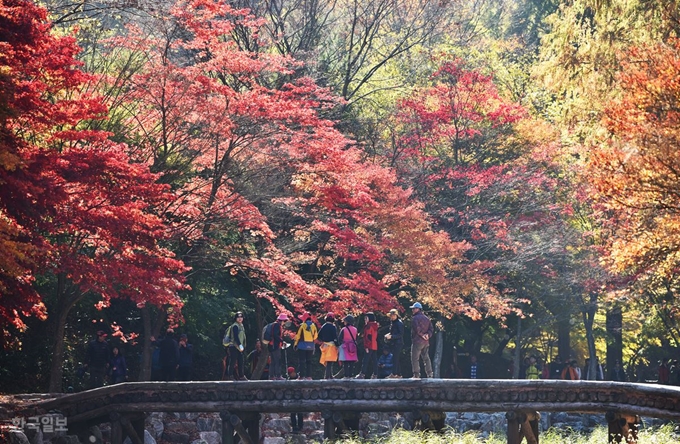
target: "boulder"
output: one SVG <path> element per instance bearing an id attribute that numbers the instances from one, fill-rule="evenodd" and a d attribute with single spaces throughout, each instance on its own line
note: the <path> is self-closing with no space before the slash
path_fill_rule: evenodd
<path id="1" fill-rule="evenodd" d="M 206 442 L 206 444 L 222 444 L 222 438 L 221 433 L 220 433 L 216 431 L 207 431 L 205 432 L 201 432 L 199 433 L 200 439 Z"/>
<path id="2" fill-rule="evenodd" d="M 152 417 L 148 422 L 150 428 L 152 433 L 152 436 L 157 439 L 163 436 L 164 428 L 165 428 L 164 424 L 162 420 L 156 417 Z"/>
<path id="3" fill-rule="evenodd" d="M 209 432 L 214 431 L 219 432 L 221 429 L 221 419 L 213 417 L 204 417 L 202 416 L 197 418 L 196 423 L 196 427 L 199 432 Z"/>
<path id="4" fill-rule="evenodd" d="M 190 440 L 190 434 L 185 432 L 180 432 L 168 430 L 166 429 L 163 434 L 162 437 L 163 440 L 173 443 L 182 444 L 189 444 Z"/>
<path id="5" fill-rule="evenodd" d="M 12 428 L 7 433 L 9 436 L 9 444 L 30 444 L 29 440 L 25 433 L 21 430 Z"/>
<path id="6" fill-rule="evenodd" d="M 44 435 L 42 430 L 37 428 L 24 428 L 24 433 L 28 439 L 31 444 L 43 444 L 44 440 Z"/>
<path id="7" fill-rule="evenodd" d="M 157 444 L 155 439 L 153 437 L 149 432 L 149 431 L 145 430 L 144 437 L 144 444 Z M 127 436 L 123 442 L 123 444 L 132 444 L 132 440 L 128 437 Z"/>

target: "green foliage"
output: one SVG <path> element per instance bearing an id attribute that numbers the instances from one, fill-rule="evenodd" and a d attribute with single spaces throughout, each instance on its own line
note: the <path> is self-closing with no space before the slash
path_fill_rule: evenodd
<path id="1" fill-rule="evenodd" d="M 344 444 L 376 443 L 385 444 L 501 444 L 507 443 L 507 437 L 502 435 L 492 435 L 486 438 L 481 438 L 477 432 L 458 433 L 449 429 L 443 434 L 395 429 L 389 436 L 368 440 L 356 438 L 350 438 L 338 441 Z M 580 444 L 603 443 L 608 442 L 607 435 L 607 428 L 599 427 L 589 434 L 567 433 L 563 430 L 551 429 L 540 434 L 540 442 L 544 444 Z M 652 428 L 642 429 L 639 434 L 639 442 L 646 442 L 658 444 L 670 444 L 677 443 L 678 437 L 674 430 L 674 424 L 668 424 L 658 428 Z"/>

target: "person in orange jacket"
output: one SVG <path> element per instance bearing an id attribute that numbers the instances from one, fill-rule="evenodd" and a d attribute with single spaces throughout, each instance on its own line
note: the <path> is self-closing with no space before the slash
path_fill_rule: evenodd
<path id="1" fill-rule="evenodd" d="M 374 313 L 369 312 L 364 315 L 363 345 L 365 354 L 364 354 L 361 371 L 356 377 L 358 379 L 364 379 L 369 373 L 369 365 L 372 370 L 371 379 L 376 379 L 378 371 L 377 362 L 377 357 L 378 343 L 377 339 L 378 333 L 378 324 Z"/>
<path id="2" fill-rule="evenodd" d="M 565 366 L 562 372 L 562 380 L 581 380 L 580 370 L 577 365 L 576 360 L 571 360 L 568 365 Z"/>

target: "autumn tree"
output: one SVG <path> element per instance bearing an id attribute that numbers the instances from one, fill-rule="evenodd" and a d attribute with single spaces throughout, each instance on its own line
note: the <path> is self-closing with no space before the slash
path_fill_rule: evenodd
<path id="1" fill-rule="evenodd" d="M 530 118 L 524 108 L 502 97 L 490 76 L 462 61 L 443 58 L 427 84 L 402 101 L 395 125 L 401 135 L 391 151 L 385 151 L 390 164 L 395 165 L 401 181 L 411 184 L 439 229 L 445 230 L 454 240 L 467 242 L 471 247 L 465 254 L 468 263 L 486 273 L 496 290 L 518 299 L 518 306 L 541 319 L 534 324 L 551 325 L 556 318 L 568 325 L 572 312 L 563 309 L 565 297 L 579 297 L 577 271 L 581 263 L 573 252 L 584 246 L 585 240 L 573 226 L 575 197 L 571 183 L 574 175 L 566 169 L 564 159 L 570 155 L 559 144 L 559 137 L 549 123 Z M 476 352 L 481 344 L 476 338 L 469 351 Z M 509 336 L 519 335 L 520 321 Z M 526 322 L 521 328 L 528 331 L 533 325 Z M 479 324 L 474 328 L 486 328 Z"/>
<path id="2" fill-rule="evenodd" d="M 130 163 L 125 147 L 108 141 L 106 133 L 81 129 L 87 120 L 104 118 L 106 109 L 97 97 L 79 93 L 87 79 L 75 58 L 78 50 L 73 38 L 52 36 L 45 10 L 30 2 L 6 1 L 3 8 L 5 41 L 2 59 L 4 88 L 3 145 L 2 191 L 0 197 L 3 219 L 14 231 L 5 230 L 12 240 L 23 241 L 31 245 L 29 256 L 17 248 L 3 250 L 3 261 L 25 265 L 3 290 L 17 288 L 17 282 L 30 284 L 31 277 L 37 274 L 53 277 L 54 286 L 50 289 L 58 303 L 48 308 L 53 324 L 53 347 L 50 391 L 60 391 L 64 328 L 68 312 L 74 304 L 88 294 L 98 295 L 103 306 L 112 298 L 130 298 L 141 306 L 148 303 L 181 305 L 176 292 L 182 288 L 183 264 L 158 243 L 168 235 L 164 223 L 152 212 L 166 201 L 167 187 L 155 183 L 155 178 L 144 165 Z M 11 296 L 3 292 L 4 321 L 18 322 L 18 310 L 29 313 L 26 302 L 38 307 L 43 296 L 26 287 L 31 296 L 22 306 L 13 305 Z"/>
<path id="3" fill-rule="evenodd" d="M 680 57 L 680 46 L 676 39 L 665 43 L 641 46 L 628 51 L 624 59 L 619 82 L 621 98 L 607 107 L 604 121 L 609 131 L 609 138 L 593 149 L 593 154 L 589 169 L 597 198 L 612 230 L 612 235 L 607 241 L 608 263 L 613 271 L 631 277 L 641 296 L 655 304 L 671 331 L 677 331 L 677 301 L 678 287 L 675 239 L 678 233 L 677 186 L 678 157 L 675 148 L 678 144 L 677 123 L 678 115 L 676 106 L 680 92 L 676 81 Z"/>
<path id="4" fill-rule="evenodd" d="M 225 257 L 225 267 L 252 280 L 254 295 L 284 309 L 300 310 L 303 306 L 337 310 L 386 309 L 395 305 L 398 292 L 411 289 L 437 308 L 449 314 L 465 312 L 477 317 L 484 311 L 501 316 L 508 311 L 504 300 L 487 288 L 484 277 L 474 268 L 466 268 L 459 258 L 468 248 L 465 243 L 452 243 L 446 234 L 430 230 L 427 214 L 386 168 L 364 162 L 361 153 L 320 114 L 339 105 L 335 97 L 303 76 L 285 84 L 271 80 L 278 78 L 285 81 L 298 63 L 260 51 L 245 51 L 233 32 L 239 27 L 257 28 L 260 23 L 245 11 L 238 11 L 222 2 L 197 1 L 183 4 L 172 10 L 176 21 L 163 22 L 151 36 L 132 28 L 129 35 L 114 40 L 116 48 L 124 47 L 131 54 L 145 54 L 142 69 L 131 74 L 126 104 L 131 111 L 127 124 L 133 155 L 147 162 L 176 188 L 176 201 L 169 209 L 183 238 L 197 247 L 211 245 Z M 460 296 L 459 287 L 478 288 L 476 305 Z M 231 229 L 237 241 L 225 243 L 222 234 Z"/>

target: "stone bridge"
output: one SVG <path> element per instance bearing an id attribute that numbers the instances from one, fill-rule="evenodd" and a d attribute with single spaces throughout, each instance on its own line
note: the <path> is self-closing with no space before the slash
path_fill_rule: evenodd
<path id="1" fill-rule="evenodd" d="M 325 421 L 324 436 L 332 440 L 339 434 L 356 428 L 361 412 L 412 412 L 421 428 L 436 430 L 443 427 L 444 412 L 505 412 L 508 423 L 508 444 L 519 444 L 524 438 L 529 443 L 538 443 L 538 412 L 562 412 L 603 413 L 609 425 L 610 442 L 637 442 L 637 430 L 641 415 L 680 421 L 680 388 L 660 385 L 595 381 L 422 379 L 352 380 L 213 382 L 129 382 L 33 402 L 23 406 L 19 414 L 26 416 L 37 416 L 57 411 L 67 417 L 69 432 L 76 434 L 95 424 L 111 422 L 111 444 L 121 444 L 126 435 L 136 444 L 143 444 L 144 419 L 147 412 L 219 412 L 222 419 L 223 444 L 239 442 L 259 443 L 259 413 L 274 412 L 279 413 L 320 411 Z"/>

